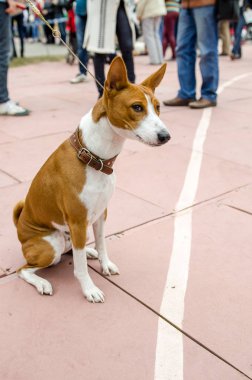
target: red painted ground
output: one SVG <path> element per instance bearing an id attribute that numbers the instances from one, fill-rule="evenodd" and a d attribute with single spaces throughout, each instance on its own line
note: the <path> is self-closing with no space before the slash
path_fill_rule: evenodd
<path id="1" fill-rule="evenodd" d="M 121 275 L 110 279 L 123 288 L 121 290 L 92 269 L 100 270 L 97 262 L 90 262 L 90 275 L 107 296 L 104 304 L 89 304 L 82 296 L 79 285 L 73 275 L 72 257 L 67 254 L 58 266 L 43 271 L 42 276 L 51 281 L 54 289 L 53 297 L 39 296 L 35 289 L 13 275 L 6 276 L 23 263 L 20 247 L 11 218 L 13 205 L 25 196 L 31 180 L 47 157 L 76 127 L 82 115 L 91 108 L 97 98 L 96 88 L 91 77 L 88 83 L 70 85 L 69 80 L 76 74 L 77 66 L 71 67 L 63 63 L 47 63 L 11 69 L 9 80 L 12 98 L 31 109 L 31 115 L 26 118 L 0 117 L 0 126 L 0 290 L 0 378 L 6 380 L 56 380 L 64 378 L 68 380 L 175 380 L 239 380 L 247 377 L 187 337 L 183 338 L 183 377 L 155 378 L 155 369 L 158 317 L 171 256 L 174 234 L 174 210 L 182 189 L 196 131 L 203 111 L 162 107 L 161 114 L 172 134 L 172 141 L 162 148 L 152 149 L 135 142 L 127 142 L 115 165 L 117 176 L 117 188 L 110 205 L 106 230 L 108 247 L 112 260 L 119 265 Z M 182 328 L 197 340 L 252 379 L 252 310 L 251 301 L 252 277 L 251 232 L 252 210 L 252 129 L 251 125 L 252 107 L 252 74 L 234 83 L 220 94 L 218 106 L 213 112 L 205 144 L 197 194 L 192 210 L 192 246 Z M 220 59 L 221 85 L 239 75 L 252 72 L 252 45 L 244 46 L 243 60 L 232 62 L 226 57 Z M 175 95 L 178 87 L 175 62 L 169 62 L 165 79 L 157 90 L 157 95 L 161 101 Z M 136 57 L 136 74 L 139 82 L 154 70 L 147 65 L 148 57 Z"/>

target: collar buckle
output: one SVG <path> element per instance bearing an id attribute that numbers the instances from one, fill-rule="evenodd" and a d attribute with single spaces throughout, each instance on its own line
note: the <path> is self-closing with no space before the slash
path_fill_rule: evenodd
<path id="1" fill-rule="evenodd" d="M 89 158 L 89 162 L 88 160 L 87 165 L 89 164 L 94 157 L 91 153 L 87 148 L 81 147 L 83 148 L 80 148 L 77 154 L 78 158 L 81 159 L 81 156 L 84 151 L 85 153 Z"/>

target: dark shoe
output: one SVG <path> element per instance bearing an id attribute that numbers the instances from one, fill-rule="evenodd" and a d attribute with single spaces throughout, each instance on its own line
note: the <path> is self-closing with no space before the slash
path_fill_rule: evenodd
<path id="1" fill-rule="evenodd" d="M 214 107 L 218 104 L 217 103 L 216 101 L 211 101 L 207 99 L 203 98 L 200 98 L 200 99 L 189 103 L 189 107 L 193 109 L 201 109 L 210 107 Z"/>
<path id="2" fill-rule="evenodd" d="M 239 54 L 230 53 L 232 54 L 230 56 L 231 60 L 234 60 L 241 59 L 241 55 Z"/>
<path id="3" fill-rule="evenodd" d="M 171 106 L 175 107 L 184 106 L 188 106 L 189 103 L 195 101 L 195 99 L 189 98 L 190 99 L 185 99 L 177 97 L 176 98 L 169 100 L 163 101 L 163 104 L 166 106 Z"/>
<path id="4" fill-rule="evenodd" d="M 229 56 L 229 54 L 227 53 L 223 52 L 218 55 L 220 56 Z"/>

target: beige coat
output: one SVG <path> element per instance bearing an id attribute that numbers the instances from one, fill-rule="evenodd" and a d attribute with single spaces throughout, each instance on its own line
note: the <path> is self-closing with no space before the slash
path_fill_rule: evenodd
<path id="1" fill-rule="evenodd" d="M 165 15 L 166 13 L 165 1 L 163 0 L 139 0 L 137 4 L 137 11 L 136 9 L 138 19 L 142 20 L 147 18 L 161 16 Z"/>
<path id="2" fill-rule="evenodd" d="M 107 54 L 115 52 L 116 46 L 115 42 L 116 40 L 116 19 L 117 11 L 121 0 L 110 0 L 106 1 L 102 0 L 87 0 L 87 21 L 84 39 L 83 47 L 91 52 Z M 125 9 L 131 27 L 133 39 L 133 45 L 135 40 L 135 29 L 133 19 L 133 13 L 130 7 L 130 3 L 128 0 L 124 0 Z"/>

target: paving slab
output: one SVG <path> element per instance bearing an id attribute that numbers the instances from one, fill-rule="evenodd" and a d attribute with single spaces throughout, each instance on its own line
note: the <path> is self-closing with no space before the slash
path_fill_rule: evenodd
<path id="1" fill-rule="evenodd" d="M 15 140 L 15 137 L 9 135 L 8 132 L 8 130 L 6 133 L 2 131 L 0 131 L 0 146 L 3 143 L 11 142 Z"/>
<path id="2" fill-rule="evenodd" d="M 134 164 L 129 160 L 125 160 L 120 156 L 116 164 L 117 174 L 117 186 L 121 189 L 134 194 L 139 197 L 162 207 L 168 212 L 173 212 L 182 187 L 191 153 L 191 150 L 179 146 L 170 146 L 168 145 L 158 150 L 153 149 L 149 151 L 148 156 L 137 153 L 134 156 Z M 201 172 L 206 174 L 203 179 L 199 181 L 199 188 L 195 202 L 201 202 L 234 189 L 245 184 L 251 183 L 252 177 L 252 171 L 249 167 L 237 164 L 233 162 L 209 155 L 204 154 Z M 136 181 L 139 172 L 141 172 L 141 181 Z M 130 172 L 130 176 L 124 174 Z M 143 169 L 148 167 L 148 171 Z M 173 164 L 175 159 L 176 165 Z"/>
<path id="3" fill-rule="evenodd" d="M 245 112 L 240 114 L 233 110 L 230 111 L 225 108 L 221 110 L 218 108 L 213 112 L 210 126 L 204 148 L 204 152 L 201 178 L 200 180 L 202 183 L 206 181 L 211 188 L 211 180 L 214 187 L 218 188 L 218 180 L 214 175 L 217 171 L 222 177 L 224 182 L 232 174 L 236 183 L 237 184 L 230 185 L 230 189 L 242 183 L 251 183 L 252 154 L 251 151 L 250 142 L 252 138 L 252 133 L 250 125 L 250 115 Z M 217 167 L 210 169 L 208 166 L 210 163 L 209 157 L 213 157 L 218 159 L 221 164 Z M 203 195 L 203 189 L 201 185 L 198 194 Z M 248 177 L 246 179 L 241 173 L 245 174 L 247 170 Z M 236 171 L 237 168 L 237 174 L 234 174 L 234 170 Z M 207 174 L 212 172 L 213 176 Z M 220 188 L 220 194 L 222 191 Z M 241 174 L 243 178 L 240 177 Z"/>
<path id="4" fill-rule="evenodd" d="M 20 181 L 25 182 L 33 179 L 35 175 L 47 159 L 60 144 L 58 143 L 64 142 L 70 135 L 69 133 L 45 136 L 38 138 L 30 139 L 28 140 L 16 141 L 11 144 L 10 143 L 1 145 L 0 158 L 0 169 L 4 167 L 5 172 L 16 178 Z"/>
<path id="5" fill-rule="evenodd" d="M 91 380 L 106 379 L 115 380 L 120 379 L 124 380 L 153 379 L 155 368 L 155 353 L 157 321 L 158 317 L 121 291 L 113 286 L 100 276 L 91 272 L 93 280 L 106 292 L 106 302 L 102 304 L 90 304 L 84 300 L 77 282 L 73 277 L 71 259 L 66 258 L 64 262 L 53 268 L 40 272 L 54 284 L 54 297 L 43 297 L 37 294 L 33 288 L 19 279 L 13 278 L 4 284 L 0 284 L 1 303 L 0 308 L 1 317 L 0 334 L 1 375 L 5 380 L 46 379 L 51 380 L 63 377 L 72 380 L 87 378 Z M 239 380 L 243 378 L 240 374 L 190 341 L 185 337 L 185 365 L 183 371 L 186 379 L 203 378 L 207 380 L 224 379 Z"/>

